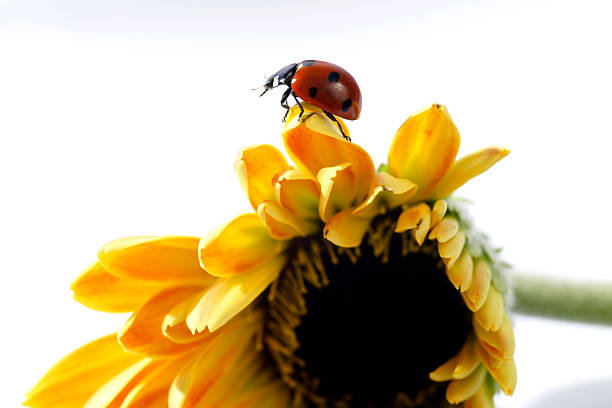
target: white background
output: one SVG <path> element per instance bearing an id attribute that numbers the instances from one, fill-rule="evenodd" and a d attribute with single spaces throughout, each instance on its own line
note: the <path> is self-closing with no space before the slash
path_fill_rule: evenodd
<path id="1" fill-rule="evenodd" d="M 471 210 L 479 226 L 505 248 L 505 258 L 520 268 L 585 279 L 612 280 L 610 253 L 612 222 L 608 209 L 612 163 L 610 158 L 612 90 L 611 11 L 606 1 L 422 1 L 223 1 L 0 1 L 0 253 L 3 371 L 11 377 L 1 383 L 3 406 L 18 406 L 28 388 L 60 357 L 85 342 L 117 329 L 126 317 L 90 311 L 73 301 L 68 287 L 75 276 L 95 258 L 97 249 L 107 241 L 123 236 L 175 234 L 199 235 L 249 209 L 232 169 L 239 147 L 267 142 L 281 148 L 279 90 L 260 99 L 254 89 L 281 66 L 304 59 L 328 60 L 347 68 L 360 83 L 363 95 L 362 119 L 350 124 L 353 140 L 368 150 L 377 164 L 383 162 L 395 131 L 408 115 L 433 102 L 446 104 L 462 135 L 460 156 L 493 143 L 510 148 L 513 154 L 459 191 L 476 203 Z M 499 397 L 499 407 L 552 406 L 612 406 L 605 398 L 606 387 L 612 387 L 612 329 L 518 317 L 515 321 L 519 381 L 514 398 Z M 536 402 L 565 390 L 562 402 Z M 583 383 L 598 383 L 585 393 Z"/>

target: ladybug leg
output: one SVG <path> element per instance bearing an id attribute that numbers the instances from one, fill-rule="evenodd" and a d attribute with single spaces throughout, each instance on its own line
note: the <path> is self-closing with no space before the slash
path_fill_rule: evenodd
<path id="1" fill-rule="evenodd" d="M 301 118 L 305 111 L 298 99 L 296 95 L 290 87 L 289 89 L 291 90 L 291 94 L 302 112 L 299 115 L 298 120 L 299 122 Z"/>
<path id="2" fill-rule="evenodd" d="M 285 115 L 284 116 L 281 122 L 285 122 L 290 109 L 290 107 L 287 102 L 287 100 L 292 91 L 289 87 L 283 94 L 281 98 L 281 106 L 286 109 Z"/>
<path id="3" fill-rule="evenodd" d="M 351 140 L 351 138 L 350 137 L 345 135 L 343 131 L 342 127 L 340 123 L 334 115 L 327 111 L 323 110 L 323 111 L 327 117 L 336 123 L 344 139 L 350 142 Z"/>

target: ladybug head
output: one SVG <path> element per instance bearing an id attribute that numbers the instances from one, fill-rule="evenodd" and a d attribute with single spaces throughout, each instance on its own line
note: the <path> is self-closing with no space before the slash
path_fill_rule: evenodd
<path id="1" fill-rule="evenodd" d="M 286 66 L 282 68 L 268 78 L 264 84 L 264 90 L 260 97 L 264 94 L 269 90 L 279 86 L 280 85 L 285 85 L 290 86 L 293 77 L 297 69 L 297 64 L 293 63 Z"/>

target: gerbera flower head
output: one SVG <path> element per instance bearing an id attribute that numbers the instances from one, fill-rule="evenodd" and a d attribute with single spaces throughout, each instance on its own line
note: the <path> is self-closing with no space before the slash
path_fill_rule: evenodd
<path id="1" fill-rule="evenodd" d="M 76 300 L 96 310 L 134 313 L 118 333 L 99 339 L 65 357 L 38 382 L 25 403 L 33 407 L 62 406 L 277 407 L 415 406 L 434 407 L 463 403 L 465 407 L 491 407 L 497 387 L 512 395 L 516 382 L 513 330 L 505 309 L 507 288 L 499 255 L 475 229 L 458 202 L 449 197 L 455 190 L 508 154 L 505 148 L 490 147 L 456 160 L 460 136 L 445 107 L 436 104 L 409 118 L 398 130 L 388 154 L 388 163 L 376 171 L 372 159 L 362 147 L 344 140 L 337 127 L 317 108 L 304 103 L 305 113 L 292 108 L 283 131 L 283 140 L 292 164 L 270 144 L 247 147 L 239 153 L 235 169 L 254 211 L 239 216 L 200 239 L 189 237 L 140 237 L 114 241 L 99 250 L 98 261 L 88 269 L 72 285 Z"/>

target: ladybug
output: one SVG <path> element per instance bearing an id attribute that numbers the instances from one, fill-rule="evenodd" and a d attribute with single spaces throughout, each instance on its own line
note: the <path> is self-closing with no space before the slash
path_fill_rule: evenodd
<path id="1" fill-rule="evenodd" d="M 336 123 L 343 137 L 350 141 L 349 137 L 345 135 L 340 124 L 334 115 L 350 120 L 355 120 L 359 118 L 362 104 L 359 86 L 351 74 L 341 67 L 331 63 L 315 60 L 304 60 L 304 61 L 287 65 L 268 78 L 263 86 L 265 88 L 261 96 L 271 89 L 285 84 L 288 88 L 281 97 L 281 106 L 287 109 L 283 121 L 285 120 L 290 108 L 286 101 L 290 95 L 294 98 L 301 111 L 299 119 L 303 116 L 304 110 L 298 98 L 322 109 L 326 116 Z"/>

